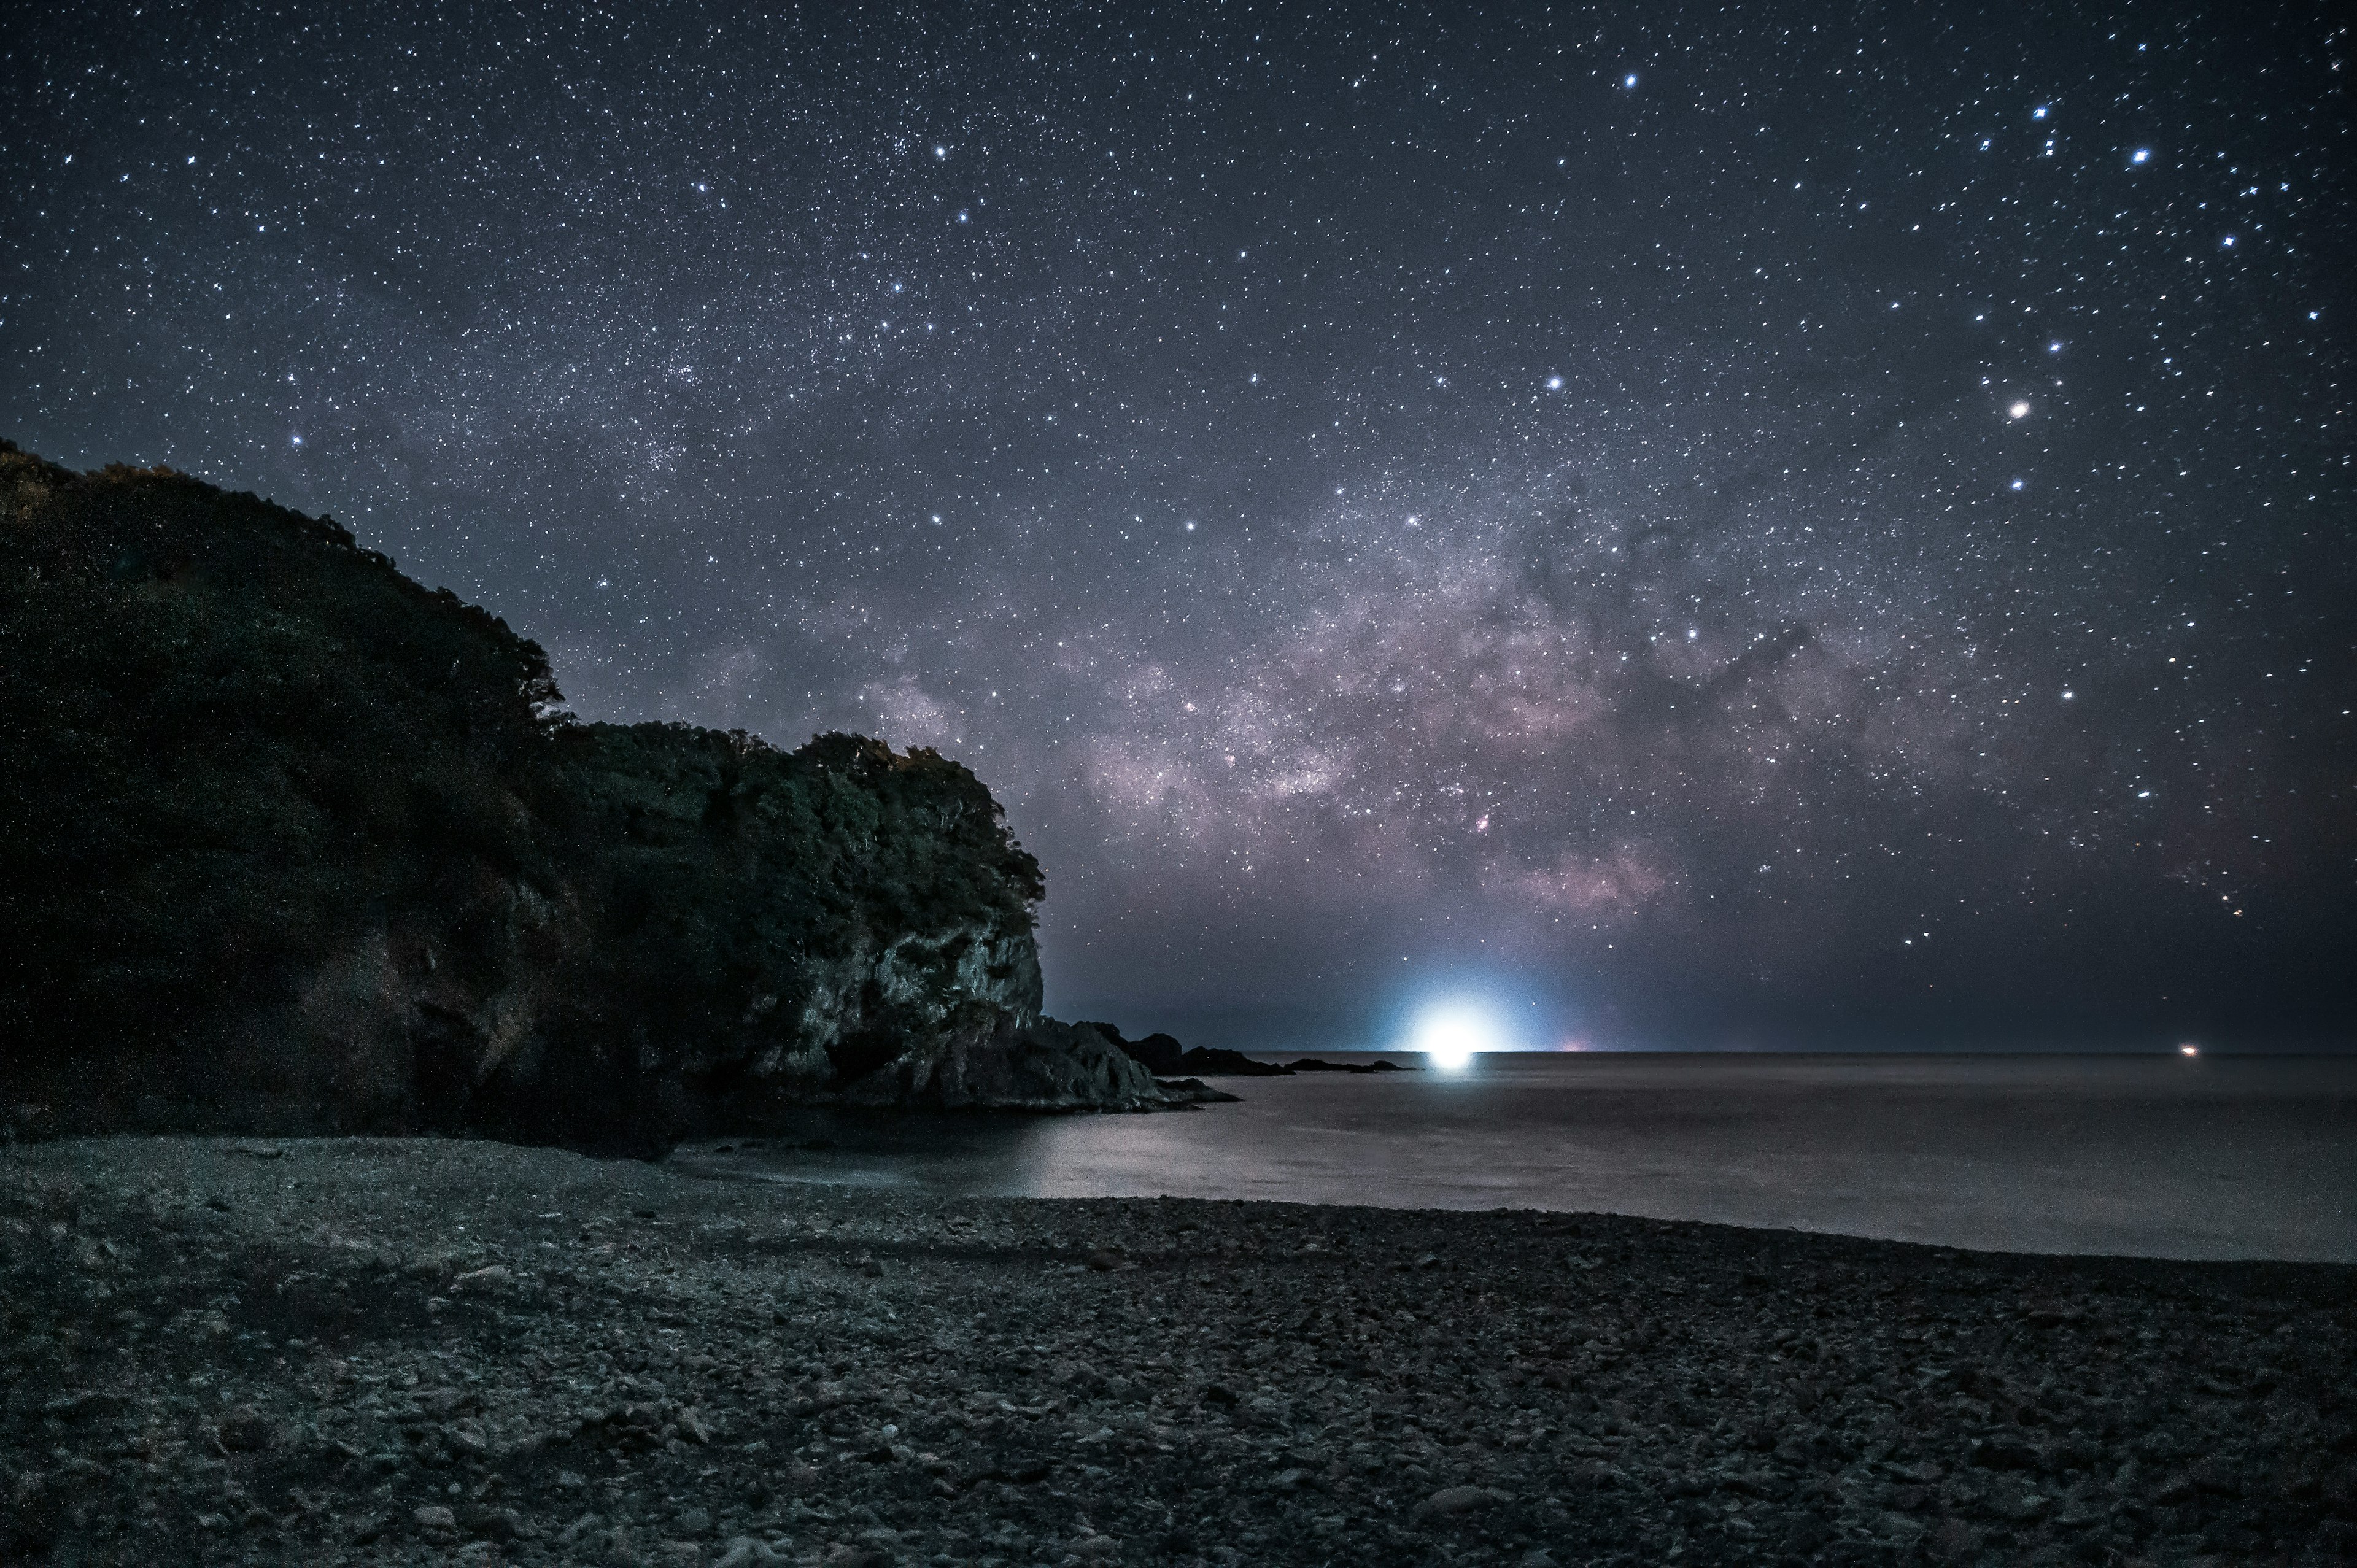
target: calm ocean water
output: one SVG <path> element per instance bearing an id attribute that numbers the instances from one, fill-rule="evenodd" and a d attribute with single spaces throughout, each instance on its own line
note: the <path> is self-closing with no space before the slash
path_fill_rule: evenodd
<path id="1" fill-rule="evenodd" d="M 674 1156 L 686 1168 L 767 1180 L 885 1186 L 941 1194 L 1082 1197 L 1174 1195 L 1390 1207 L 1580 1210 L 1798 1229 L 2008 1251 L 2357 1262 L 2357 1058 L 2248 1058 L 1492 1055 L 1462 1070 L 1216 1080 L 1245 1101 L 1175 1114 L 1006 1119 L 961 1115 L 889 1122 L 816 1116 L 792 1138 L 748 1148 L 688 1147 Z"/>

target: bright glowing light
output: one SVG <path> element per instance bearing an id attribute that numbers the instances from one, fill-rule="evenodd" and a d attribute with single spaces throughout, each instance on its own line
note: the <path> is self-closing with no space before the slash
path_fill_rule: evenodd
<path id="1" fill-rule="evenodd" d="M 2149 149 L 2137 149 L 2133 154 L 2131 157 L 2132 164 L 2141 165 L 2148 161 L 2150 155 Z"/>
<path id="2" fill-rule="evenodd" d="M 2025 401 L 2018 401 L 2010 405 L 2008 412 L 2010 417 L 2017 420 L 2027 417 L 2030 412 L 2030 404 Z"/>
<path id="3" fill-rule="evenodd" d="M 1501 1035 L 1491 1018 L 1479 1008 L 1464 1004 L 1448 1004 L 1432 1008 L 1420 1016 L 1409 1048 L 1427 1055 L 1436 1069 L 1450 1071 L 1462 1070 L 1475 1053 L 1505 1048 Z"/>
<path id="4" fill-rule="evenodd" d="M 2194 1057 L 2199 1055 L 2199 1050 L 2196 1045 L 2189 1042 L 2181 1044 L 2179 1047 L 2179 1055 L 2186 1057 Z"/>

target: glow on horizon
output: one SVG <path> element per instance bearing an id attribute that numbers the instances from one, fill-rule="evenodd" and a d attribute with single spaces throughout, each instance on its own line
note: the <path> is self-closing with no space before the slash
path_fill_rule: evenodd
<path id="1" fill-rule="evenodd" d="M 1469 1066 L 1474 1054 L 1512 1049 L 1499 1026 L 1486 1011 L 1468 1004 L 1444 1004 L 1426 1010 L 1418 1017 L 1408 1048 L 1426 1055 L 1434 1068 L 1446 1071 L 1459 1071 Z"/>

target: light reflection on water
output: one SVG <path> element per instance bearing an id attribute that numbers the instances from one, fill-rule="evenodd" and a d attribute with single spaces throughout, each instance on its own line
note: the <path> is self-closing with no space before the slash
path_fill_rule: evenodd
<path id="1" fill-rule="evenodd" d="M 2357 1260 L 2357 1058 L 1663 1056 L 1547 1054 L 1480 1056 L 1467 1070 L 1217 1080 L 1244 1102 L 1150 1116 L 847 1118 L 820 1114 L 757 1147 L 691 1146 L 673 1156 L 682 1168 L 717 1176 L 890 1187 L 940 1194 L 1051 1197 L 1177 1196 L 1426 1208 L 1593 1210 L 1847 1233 L 2012 1251 Z"/>

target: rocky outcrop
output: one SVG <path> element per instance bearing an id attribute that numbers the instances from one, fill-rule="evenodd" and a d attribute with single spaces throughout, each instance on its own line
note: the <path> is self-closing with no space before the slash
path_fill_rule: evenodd
<path id="1" fill-rule="evenodd" d="M 992 1021 L 977 1016 L 964 1026 L 912 1042 L 895 1060 L 841 1089 L 834 1098 L 846 1105 L 942 1110 L 985 1108 L 1056 1111 L 1083 1107 L 1101 1110 L 1157 1111 L 1193 1098 L 1167 1094 L 1146 1069 L 1088 1025 L 1068 1025 L 1043 1018 L 1026 1026 L 1003 1014 Z"/>
<path id="2" fill-rule="evenodd" d="M 1135 1041 L 1127 1039 L 1114 1025 L 1099 1021 L 1084 1023 L 1082 1026 L 1096 1030 L 1122 1051 L 1157 1076 L 1168 1076 L 1181 1072 L 1184 1048 L 1175 1037 L 1164 1033 L 1156 1033 Z"/>
<path id="3" fill-rule="evenodd" d="M 1135 1042 L 1126 1038 L 1115 1026 L 1095 1021 L 1080 1026 L 1096 1031 L 1159 1079 L 1184 1074 L 1262 1077 L 1288 1076 L 1304 1072 L 1381 1073 L 1408 1069 L 1388 1061 L 1367 1063 L 1331 1063 L 1305 1057 L 1284 1064 L 1261 1061 L 1232 1049 L 1217 1047 L 1184 1047 L 1175 1037 L 1159 1032 Z M 1234 1098 L 1197 1085 L 1193 1099 L 1231 1100 Z"/>
<path id="4" fill-rule="evenodd" d="M 1115 1110 L 1162 1102 L 1147 1073 L 1096 1034 L 1042 1022 L 1033 910 L 1045 885 L 985 787 L 954 760 L 840 734 L 784 752 L 742 732 L 572 722 L 541 650 L 487 612 L 412 582 L 336 525 L 158 469 L 70 473 L 0 442 L 0 1102 L 16 1133 L 192 1130 L 296 1133 L 473 1129 L 529 1141 L 651 1149 L 688 1132 L 754 1127 L 778 1109 L 812 1102 Z"/>

